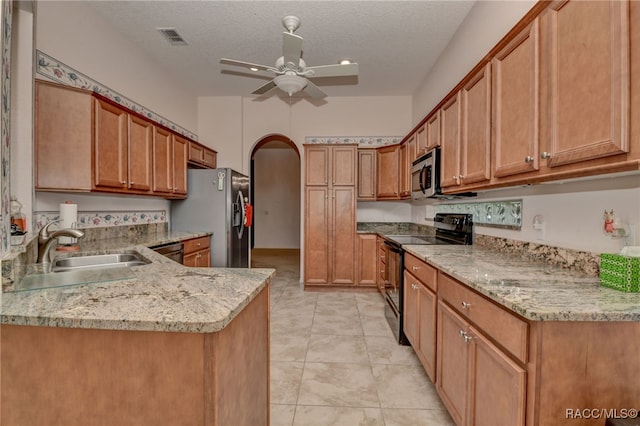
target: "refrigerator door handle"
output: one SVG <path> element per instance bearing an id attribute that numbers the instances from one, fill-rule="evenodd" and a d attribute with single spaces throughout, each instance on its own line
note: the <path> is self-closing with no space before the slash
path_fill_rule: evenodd
<path id="1" fill-rule="evenodd" d="M 234 207 L 234 226 L 237 226 L 238 239 L 242 239 L 244 228 L 245 207 L 244 197 L 242 191 L 238 191 L 236 199 L 236 203 L 235 203 L 237 207 Z M 237 221 L 235 215 L 237 209 L 238 214 Z"/>

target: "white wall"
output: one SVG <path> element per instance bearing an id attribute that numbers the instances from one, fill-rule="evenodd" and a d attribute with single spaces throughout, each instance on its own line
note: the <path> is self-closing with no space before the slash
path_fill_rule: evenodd
<path id="1" fill-rule="evenodd" d="M 300 248 L 300 203 L 301 199 L 300 162 L 298 155 L 293 148 L 279 149 L 268 149 L 266 145 L 257 150 L 253 157 L 254 161 L 254 197 L 253 201 L 254 209 L 254 248 Z"/>
<path id="2" fill-rule="evenodd" d="M 421 223 L 425 222 L 423 217 L 420 221 L 412 220 L 412 205 L 410 201 L 380 201 L 376 202 L 357 202 L 357 222 L 410 222 Z"/>

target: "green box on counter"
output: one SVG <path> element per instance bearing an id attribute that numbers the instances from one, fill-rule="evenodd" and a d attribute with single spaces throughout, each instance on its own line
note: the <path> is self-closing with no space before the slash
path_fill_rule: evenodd
<path id="1" fill-rule="evenodd" d="M 615 254 L 606 254 L 604 253 L 600 255 L 601 259 L 600 268 L 600 284 L 603 286 L 626 292 L 640 292 L 640 257 L 632 257 Z"/>

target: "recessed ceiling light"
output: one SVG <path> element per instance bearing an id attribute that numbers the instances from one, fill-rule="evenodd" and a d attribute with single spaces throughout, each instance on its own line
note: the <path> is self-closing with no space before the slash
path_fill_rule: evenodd
<path id="1" fill-rule="evenodd" d="M 353 62 L 349 59 L 343 59 L 339 61 L 339 64 L 343 65 L 350 64 Z"/>

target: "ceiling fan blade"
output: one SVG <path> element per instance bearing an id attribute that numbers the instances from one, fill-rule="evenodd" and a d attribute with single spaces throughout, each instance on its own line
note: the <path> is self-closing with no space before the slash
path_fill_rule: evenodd
<path id="1" fill-rule="evenodd" d="M 308 80 L 307 84 L 303 90 L 305 92 L 312 97 L 316 99 L 322 99 L 326 97 L 327 95 L 314 84 Z"/>
<path id="2" fill-rule="evenodd" d="M 263 94 L 276 87 L 274 80 L 271 80 L 257 89 L 252 92 L 252 94 L 259 95 Z"/>
<path id="3" fill-rule="evenodd" d="M 257 70 L 268 71 L 276 71 L 275 68 L 263 65 L 240 61 L 230 59 L 222 58 L 220 61 L 221 64 L 225 64 L 230 65 L 243 67 L 251 69 L 252 68 L 256 68 Z"/>
<path id="4" fill-rule="evenodd" d="M 357 76 L 359 71 L 358 64 L 356 63 L 352 63 L 348 64 L 339 64 L 319 66 L 309 67 L 305 67 L 305 76 L 309 78 L 322 77 L 332 77 L 353 76 Z"/>
<path id="5" fill-rule="evenodd" d="M 302 51 L 303 38 L 297 35 L 287 32 L 283 32 L 283 50 L 284 64 L 293 63 L 297 68 L 300 62 Z"/>

